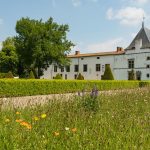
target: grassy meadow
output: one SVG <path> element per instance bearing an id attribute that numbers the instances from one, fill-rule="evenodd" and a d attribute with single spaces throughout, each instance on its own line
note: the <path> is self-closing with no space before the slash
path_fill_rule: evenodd
<path id="1" fill-rule="evenodd" d="M 82 97 L 78 96 L 72 98 L 68 101 L 62 100 L 52 101 L 47 104 L 43 106 L 36 106 L 28 108 L 11 110 L 7 109 L 1 111 L 0 116 L 0 150 L 103 150 L 107 149 L 112 150 L 128 150 L 126 149 L 135 150 L 139 149 L 142 150 L 146 150 L 150 149 L 150 88 L 144 88 L 126 92 L 115 92 L 117 91 L 103 93 L 99 93 L 99 97 L 94 97 L 86 96 Z"/>

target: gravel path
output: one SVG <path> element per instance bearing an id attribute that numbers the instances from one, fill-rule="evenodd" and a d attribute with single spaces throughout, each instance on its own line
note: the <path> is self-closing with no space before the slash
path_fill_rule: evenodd
<path id="1" fill-rule="evenodd" d="M 22 108 L 34 106 L 38 105 L 42 105 L 48 103 L 50 101 L 55 100 L 59 100 L 68 101 L 69 99 L 74 97 L 78 95 L 78 93 L 69 93 L 65 94 L 58 94 L 44 95 L 30 96 L 20 97 L 16 97 L 0 98 L 0 109 L 11 108 L 15 109 L 18 108 Z M 137 92 L 137 93 L 141 91 L 148 92 L 150 92 L 150 88 L 140 88 L 136 89 L 131 89 L 119 90 L 103 91 L 99 91 L 100 94 L 109 95 L 115 95 L 120 93 L 124 93 L 131 94 L 129 93 Z M 81 95 L 82 97 L 82 92 Z M 89 93 L 88 91 L 87 93 Z"/>

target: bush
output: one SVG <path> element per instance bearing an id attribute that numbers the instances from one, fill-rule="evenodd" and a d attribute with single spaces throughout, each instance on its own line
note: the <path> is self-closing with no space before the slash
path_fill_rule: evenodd
<path id="1" fill-rule="evenodd" d="M 7 73 L 0 73 L 0 79 L 5 78 L 6 74 Z"/>
<path id="2" fill-rule="evenodd" d="M 86 91 L 90 91 L 95 85 L 99 91 L 105 90 L 124 89 L 139 88 L 140 81 L 95 81 L 75 80 L 46 80 L 42 79 L 38 80 L 34 79 L 28 80 L 22 79 L 14 80 L 0 79 L 0 97 L 8 97 L 19 96 L 38 95 L 56 94 L 65 93 L 72 93 L 80 91 L 84 89 L 88 84 L 88 88 L 86 88 Z M 150 86 L 150 82 L 149 81 L 145 81 L 143 85 L 144 87 L 145 82 L 147 83 L 146 86 Z"/>
<path id="3" fill-rule="evenodd" d="M 11 71 L 9 71 L 5 76 L 5 78 L 14 78 L 14 77 Z"/>
<path id="4" fill-rule="evenodd" d="M 35 79 L 35 77 L 33 71 L 31 70 L 29 74 L 29 79 Z"/>
<path id="5" fill-rule="evenodd" d="M 77 75 L 77 80 L 84 80 L 84 76 L 83 75 L 82 76 L 80 72 L 78 76 Z"/>
<path id="6" fill-rule="evenodd" d="M 57 76 L 54 77 L 54 79 L 62 79 L 62 77 L 59 73 L 55 75 Z"/>
<path id="7" fill-rule="evenodd" d="M 132 69 L 129 73 L 129 80 L 135 80 L 136 79 L 134 70 Z"/>
<path id="8" fill-rule="evenodd" d="M 114 78 L 109 64 L 106 64 L 105 69 L 104 75 L 102 75 L 102 80 L 114 80 Z"/>

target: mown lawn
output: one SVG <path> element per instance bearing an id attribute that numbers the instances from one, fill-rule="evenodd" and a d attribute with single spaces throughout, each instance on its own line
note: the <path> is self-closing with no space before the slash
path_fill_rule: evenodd
<path id="1" fill-rule="evenodd" d="M 98 98 L 94 99 L 95 103 L 92 103 L 93 98 L 87 97 L 77 97 L 67 102 L 63 102 L 63 100 L 50 102 L 50 103 L 44 106 L 38 106 L 31 108 L 20 109 L 14 110 L 5 110 L 1 111 L 0 116 L 0 150 L 104 150 L 102 149 L 116 150 L 120 149 L 123 150 L 129 149 L 133 150 L 139 149 L 145 150 L 150 149 L 150 89 L 143 90 L 137 90 L 127 93 L 123 92 L 117 93 L 114 92 L 109 94 L 100 94 Z"/>

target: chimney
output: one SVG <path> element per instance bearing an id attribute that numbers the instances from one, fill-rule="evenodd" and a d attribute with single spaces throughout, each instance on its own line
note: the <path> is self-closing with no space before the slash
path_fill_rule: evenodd
<path id="1" fill-rule="evenodd" d="M 121 52 L 125 50 L 121 47 L 117 47 L 117 52 Z"/>
<path id="2" fill-rule="evenodd" d="M 75 55 L 79 55 L 80 53 L 80 51 L 75 51 Z"/>

